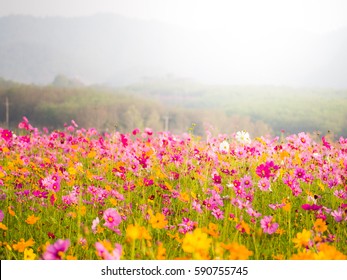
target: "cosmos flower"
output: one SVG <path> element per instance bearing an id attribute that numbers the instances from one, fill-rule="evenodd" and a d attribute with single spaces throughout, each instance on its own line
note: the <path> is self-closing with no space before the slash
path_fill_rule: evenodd
<path id="1" fill-rule="evenodd" d="M 279 227 L 278 223 L 272 223 L 273 217 L 271 216 L 264 216 L 264 217 L 261 221 L 261 227 L 265 233 L 271 234 L 275 233 L 278 227 Z"/>
<path id="2" fill-rule="evenodd" d="M 67 239 L 67 240 L 58 239 L 54 244 L 48 246 L 42 257 L 42 259 L 47 260 L 59 260 L 63 259 L 65 253 L 68 249 L 70 245 L 70 240 Z"/>
<path id="3" fill-rule="evenodd" d="M 224 141 L 220 143 L 219 150 L 221 153 L 227 153 L 225 154 L 229 153 L 230 147 L 229 143 L 225 140 Z"/>
<path id="4" fill-rule="evenodd" d="M 235 136 L 236 140 L 242 144 L 251 144 L 251 141 L 249 133 L 245 131 L 238 131 Z"/>
<path id="5" fill-rule="evenodd" d="M 121 216 L 118 213 L 115 208 L 109 208 L 103 212 L 103 217 L 105 221 L 104 226 L 108 227 L 109 229 L 113 230 L 119 225 L 122 220 Z"/>

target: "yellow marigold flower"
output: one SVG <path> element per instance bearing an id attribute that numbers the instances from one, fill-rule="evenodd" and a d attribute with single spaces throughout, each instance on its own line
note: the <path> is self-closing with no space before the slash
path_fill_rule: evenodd
<path id="1" fill-rule="evenodd" d="M 218 229 L 218 225 L 217 225 L 213 223 L 209 223 L 209 228 L 207 229 L 206 227 L 202 229 L 202 230 L 208 234 L 213 237 L 218 237 L 219 235 Z"/>
<path id="2" fill-rule="evenodd" d="M 333 246 L 329 245 L 325 243 L 323 243 L 318 246 L 318 248 L 319 252 L 316 254 L 315 259 L 320 260 L 346 260 L 347 258 L 347 256 L 342 253 L 339 251 Z"/>
<path id="3" fill-rule="evenodd" d="M 190 201 L 189 200 L 189 194 L 185 192 L 181 192 L 183 193 L 180 193 L 180 197 L 179 197 L 181 201 L 186 202 Z"/>
<path id="4" fill-rule="evenodd" d="M 209 236 L 205 233 L 199 228 L 197 228 L 192 232 L 188 232 L 183 239 L 182 248 L 185 252 L 190 253 L 200 252 L 201 251 L 206 252 L 209 250 L 212 240 L 212 239 L 207 237 Z"/>
<path id="5" fill-rule="evenodd" d="M 292 256 L 290 259 L 293 260 L 311 260 L 315 259 L 315 255 L 312 251 L 306 250 L 304 251 L 303 251 L 293 255 Z"/>
<path id="6" fill-rule="evenodd" d="M 25 241 L 22 237 L 19 242 L 17 244 L 13 244 L 13 246 L 12 246 L 14 250 L 22 253 L 27 247 L 30 247 L 35 243 L 31 237 L 28 241 Z"/>
<path id="7" fill-rule="evenodd" d="M 34 260 L 36 258 L 36 254 L 32 251 L 34 250 L 30 248 L 30 249 L 25 248 L 24 251 L 24 260 Z"/>
<path id="8" fill-rule="evenodd" d="M 147 229 L 142 226 L 136 225 L 128 225 L 127 229 L 126 230 L 126 239 L 128 242 L 133 241 L 137 239 L 141 239 L 150 240 L 152 239 Z"/>
<path id="9" fill-rule="evenodd" d="M 117 206 L 118 203 L 116 199 L 114 198 L 110 198 L 110 200 L 109 200 L 112 206 Z"/>
<path id="10" fill-rule="evenodd" d="M 283 208 L 284 211 L 289 212 L 291 209 L 291 203 L 287 202 L 289 203 L 285 203 L 285 206 Z"/>
<path id="11" fill-rule="evenodd" d="M 303 229 L 302 233 L 297 233 L 297 237 L 292 240 L 295 244 L 295 247 L 299 248 L 307 246 L 310 240 L 311 234 L 311 232 L 306 230 L 307 229 Z"/>
<path id="12" fill-rule="evenodd" d="M 238 244 L 237 242 L 234 242 L 230 244 L 224 244 L 222 245 L 225 249 L 229 251 L 230 254 L 229 257 L 230 260 L 246 260 L 251 256 L 253 255 L 253 252 L 247 249 L 247 247 L 243 245 Z"/>
<path id="13" fill-rule="evenodd" d="M 314 224 L 314 227 L 315 231 L 323 233 L 323 232 L 327 230 L 327 226 L 324 220 L 322 219 L 317 219 Z"/>
<path id="14" fill-rule="evenodd" d="M 32 225 L 36 223 L 40 218 L 41 217 L 35 217 L 35 215 L 30 215 L 25 221 L 27 224 Z"/>
<path id="15" fill-rule="evenodd" d="M 0 229 L 4 230 L 5 231 L 8 229 L 6 225 L 2 223 L 0 223 Z"/>
<path id="16" fill-rule="evenodd" d="M 100 234 L 98 233 L 103 233 L 105 229 L 106 228 L 101 227 L 103 226 L 97 225 L 97 228 L 96 233 Z"/>
<path id="17" fill-rule="evenodd" d="M 12 208 L 12 206 L 8 206 L 8 211 L 11 216 L 15 216 L 16 215 Z"/>
<path id="18" fill-rule="evenodd" d="M 86 214 L 86 206 L 85 205 L 81 205 L 78 210 L 80 215 L 83 216 L 87 215 Z"/>
<path id="19" fill-rule="evenodd" d="M 286 232 L 284 231 L 286 230 L 278 228 L 276 231 L 277 234 L 282 235 Z"/>
<path id="20" fill-rule="evenodd" d="M 164 248 L 162 243 L 160 241 L 158 248 L 156 259 L 159 260 L 165 260 L 166 258 L 166 249 Z"/>
<path id="21" fill-rule="evenodd" d="M 182 240 L 177 232 L 176 231 L 175 235 L 168 233 L 167 234 L 169 237 L 175 240 L 179 243 L 182 243 L 183 240 Z"/>
<path id="22" fill-rule="evenodd" d="M 168 223 L 168 221 L 166 219 L 165 215 L 161 213 L 157 213 L 156 215 L 151 215 L 149 222 L 152 226 L 153 228 L 162 229 L 166 227 Z"/>
<path id="23" fill-rule="evenodd" d="M 68 255 L 67 257 L 66 255 L 66 260 L 77 260 L 77 257 L 76 256 Z"/>
<path id="24" fill-rule="evenodd" d="M 127 241 L 133 241 L 137 239 L 140 239 L 141 235 L 141 227 L 137 225 L 131 225 L 133 224 L 129 225 L 128 226 L 126 230 L 126 237 Z"/>
<path id="25" fill-rule="evenodd" d="M 236 227 L 241 233 L 245 233 L 249 235 L 250 233 L 250 228 L 248 224 L 242 220 Z"/>

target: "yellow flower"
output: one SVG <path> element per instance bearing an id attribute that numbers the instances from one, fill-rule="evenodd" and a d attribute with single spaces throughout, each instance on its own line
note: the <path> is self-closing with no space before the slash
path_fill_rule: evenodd
<path id="1" fill-rule="evenodd" d="M 0 229 L 4 230 L 5 231 L 8 229 L 6 225 L 2 223 L 0 223 Z"/>
<path id="2" fill-rule="evenodd" d="M 188 232 L 185 236 L 183 240 L 182 247 L 183 250 L 188 253 L 198 253 L 198 256 L 206 255 L 207 254 L 211 244 L 212 240 L 210 237 L 209 239 L 206 233 L 202 232 L 202 229 L 198 228 L 192 232 Z"/>
<path id="3" fill-rule="evenodd" d="M 16 215 L 14 211 L 12 210 L 12 206 L 8 206 L 8 211 L 11 216 L 15 216 Z"/>
<path id="4" fill-rule="evenodd" d="M 67 255 L 69 256 L 66 256 L 66 260 L 77 260 L 77 257 L 71 255 Z"/>
<path id="5" fill-rule="evenodd" d="M 141 235 L 141 227 L 137 225 L 131 225 L 133 224 L 129 225 L 128 226 L 126 230 L 126 239 L 130 241 L 133 241 L 137 239 L 140 239 Z"/>
<path id="6" fill-rule="evenodd" d="M 162 229 L 166 227 L 168 223 L 168 221 L 166 219 L 165 215 L 161 213 L 157 213 L 156 215 L 151 215 L 149 222 L 152 226 L 153 228 Z"/>
<path id="7" fill-rule="evenodd" d="M 22 237 L 19 242 L 17 244 L 13 244 L 13 246 L 12 246 L 14 250 L 20 252 L 24 252 L 24 250 L 28 247 L 30 247 L 35 243 L 31 237 L 28 241 L 25 241 Z"/>
<path id="8" fill-rule="evenodd" d="M 250 228 L 248 224 L 242 220 L 241 223 L 236 226 L 238 230 L 242 233 L 244 233 L 244 232 L 249 235 L 250 233 Z"/>
<path id="9" fill-rule="evenodd" d="M 146 228 L 142 227 L 144 226 L 134 225 L 128 225 L 127 229 L 126 230 L 126 240 L 129 242 L 133 241 L 137 239 L 141 239 L 150 240 L 152 239 Z"/>
<path id="10" fill-rule="evenodd" d="M 320 244 L 318 248 L 319 252 L 316 254 L 315 259 L 320 260 L 346 260 L 347 258 L 347 256 L 342 253 L 339 251 L 333 246 L 331 246 L 325 243 L 321 244 Z"/>
<path id="11" fill-rule="evenodd" d="M 218 237 L 219 235 L 218 229 L 218 225 L 217 225 L 213 223 L 209 223 L 209 228 L 204 227 L 202 230 L 208 234 L 213 237 Z"/>
<path id="12" fill-rule="evenodd" d="M 314 228 L 317 232 L 321 232 L 322 233 L 327 230 L 327 226 L 324 220 L 322 219 L 317 219 L 314 224 Z"/>
<path id="13" fill-rule="evenodd" d="M 184 202 L 188 202 L 189 200 L 189 194 L 185 192 L 181 192 L 183 193 L 180 193 L 180 195 L 179 199 Z"/>
<path id="14" fill-rule="evenodd" d="M 285 203 L 285 206 L 283 208 L 284 211 L 289 212 L 291 208 L 291 203 L 287 202 L 289 203 Z"/>
<path id="15" fill-rule="evenodd" d="M 86 207 L 87 206 L 83 205 L 79 207 L 78 211 L 81 216 L 85 216 L 86 214 Z"/>
<path id="16" fill-rule="evenodd" d="M 28 216 L 28 217 L 25 221 L 27 224 L 32 225 L 36 223 L 40 218 L 39 217 L 35 217 L 35 215 L 30 215 L 32 216 Z"/>
<path id="17" fill-rule="evenodd" d="M 282 235 L 286 232 L 284 231 L 286 230 L 278 228 L 276 231 L 277 234 Z"/>
<path id="18" fill-rule="evenodd" d="M 244 245 L 241 245 L 236 242 L 234 242 L 230 244 L 222 244 L 222 247 L 227 250 L 228 250 L 230 254 L 229 257 L 230 260 L 246 260 L 251 256 L 253 255 L 253 252 L 248 250 Z"/>
<path id="19" fill-rule="evenodd" d="M 162 243 L 160 241 L 158 248 L 156 259 L 159 260 L 165 260 L 166 258 L 166 249 L 164 248 Z"/>
<path id="20" fill-rule="evenodd" d="M 297 237 L 292 240 L 295 244 L 295 247 L 299 248 L 302 247 L 306 247 L 308 244 L 310 240 L 311 234 L 311 232 L 306 230 L 307 229 L 303 229 L 302 233 L 297 233 Z"/>
<path id="21" fill-rule="evenodd" d="M 315 255 L 312 251 L 306 250 L 307 251 L 303 251 L 293 255 L 292 256 L 290 259 L 293 260 L 311 260 L 315 259 Z"/>
<path id="22" fill-rule="evenodd" d="M 34 250 L 30 248 L 30 249 L 25 248 L 24 251 L 24 260 L 34 260 L 36 258 L 36 254 L 32 251 Z"/>

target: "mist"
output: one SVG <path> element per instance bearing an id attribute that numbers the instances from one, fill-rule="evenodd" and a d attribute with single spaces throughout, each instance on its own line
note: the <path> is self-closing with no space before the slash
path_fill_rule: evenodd
<path id="1" fill-rule="evenodd" d="M 98 83 L 114 85 L 123 85 L 137 82 L 146 77 L 164 77 L 168 75 L 192 79 L 206 84 L 253 85 L 275 85 L 343 88 L 347 86 L 347 56 L 344 51 L 347 44 L 347 28 L 319 34 L 295 29 L 284 29 L 280 30 L 272 28 L 261 30 L 254 24 L 254 28 L 257 32 L 252 31 L 253 25 L 241 32 L 233 26 L 216 29 L 192 30 L 157 21 L 132 19 L 112 14 L 99 14 L 99 15 L 74 18 L 52 17 L 8 16 L 0 19 L 0 76 L 19 81 L 33 83 L 49 83 L 59 74 L 76 77 L 88 84 Z"/>

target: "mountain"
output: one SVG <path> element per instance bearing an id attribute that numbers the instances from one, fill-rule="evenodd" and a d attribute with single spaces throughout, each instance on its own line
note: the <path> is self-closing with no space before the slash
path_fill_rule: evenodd
<path id="1" fill-rule="evenodd" d="M 154 21 L 127 18 L 110 14 L 101 14 L 75 18 L 55 17 L 9 16 L 0 18 L 0 77 L 21 82 L 43 84 L 51 83 L 57 75 L 73 77 L 85 84 L 100 83 L 120 86 L 140 81 L 147 77 L 162 77 L 168 75 L 191 78 L 207 83 L 234 84 L 268 84 L 298 86 L 347 87 L 347 53 L 347 29 L 341 29 L 330 33 L 314 34 L 298 30 L 282 30 L 274 32 L 265 30 L 260 34 L 234 33 L 235 27 L 227 27 L 217 32 L 209 30 L 202 32 L 190 31 L 174 26 Z"/>

